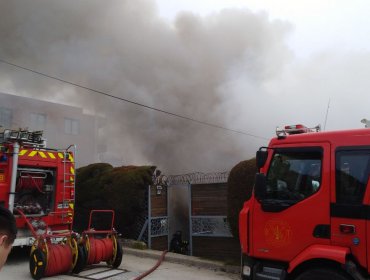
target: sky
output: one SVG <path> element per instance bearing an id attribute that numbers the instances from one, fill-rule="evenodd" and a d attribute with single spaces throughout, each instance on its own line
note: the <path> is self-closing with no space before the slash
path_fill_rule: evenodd
<path id="1" fill-rule="evenodd" d="M 106 119 L 102 134 L 110 135 L 106 142 L 111 158 L 104 158 L 109 162 L 117 158 L 125 164 L 153 164 L 172 174 L 178 174 L 199 171 L 205 172 L 229 170 L 240 161 L 253 157 L 258 147 L 267 145 L 277 126 L 301 123 L 312 128 L 319 124 L 326 130 L 362 128 L 361 118 L 369 118 L 370 89 L 370 4 L 366 1 L 350 1 L 227 0 L 180 0 L 176 1 L 162 0 L 88 0 L 52 0 L 0 0 L 0 59 L 103 92 L 199 121 L 203 124 L 179 118 L 108 98 L 73 86 L 0 63 L 0 92 L 37 98 L 82 107 L 84 111 L 102 116 Z M 204 123 L 214 124 L 220 128 L 205 126 Z"/>
<path id="2" fill-rule="evenodd" d="M 248 9 L 256 13 L 266 13 L 271 20 L 275 19 L 287 21 L 292 25 L 293 29 L 287 41 L 288 45 L 293 49 L 296 56 L 300 58 L 304 58 L 308 59 L 314 53 L 330 49 L 339 49 L 349 51 L 354 50 L 358 51 L 370 49 L 370 40 L 366 39 L 370 31 L 370 4 L 365 0 L 346 1 L 344 0 L 302 0 L 298 1 L 286 0 L 183 0 L 176 1 L 165 0 L 156 0 L 158 5 L 160 15 L 172 22 L 180 12 L 189 11 L 202 16 L 216 13 L 223 9 Z"/>

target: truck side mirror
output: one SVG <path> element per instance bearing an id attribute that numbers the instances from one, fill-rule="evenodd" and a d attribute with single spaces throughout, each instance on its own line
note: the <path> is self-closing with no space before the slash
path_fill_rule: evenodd
<path id="1" fill-rule="evenodd" d="M 267 160 L 268 154 L 267 150 L 261 150 L 261 149 L 256 152 L 256 161 L 257 167 L 258 169 L 262 168 L 265 164 Z"/>
<path id="2" fill-rule="evenodd" d="M 263 200 L 266 196 L 266 176 L 262 173 L 257 173 L 255 177 L 255 183 L 254 192 L 255 196 L 258 201 Z"/>

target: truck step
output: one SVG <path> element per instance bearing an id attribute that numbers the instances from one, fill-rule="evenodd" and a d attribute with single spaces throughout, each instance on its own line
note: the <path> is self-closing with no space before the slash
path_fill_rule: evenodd
<path id="1" fill-rule="evenodd" d="M 286 275 L 286 271 L 284 269 L 280 268 L 266 267 L 262 267 L 261 271 L 257 271 L 255 275 L 256 276 L 255 279 L 258 280 L 281 280 L 285 279 Z"/>

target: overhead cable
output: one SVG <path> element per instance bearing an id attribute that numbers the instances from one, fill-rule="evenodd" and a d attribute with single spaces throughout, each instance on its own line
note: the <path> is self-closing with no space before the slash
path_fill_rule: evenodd
<path id="1" fill-rule="evenodd" d="M 229 131 L 240 134 L 260 139 L 267 140 L 269 138 L 262 137 L 254 134 L 239 130 L 234 129 L 196 119 L 178 114 L 161 109 L 151 106 L 134 101 L 124 98 L 120 97 L 98 90 L 69 81 L 37 71 L 33 69 L 12 63 L 0 58 L 0 62 L 17 68 L 31 72 L 35 74 L 49 78 L 64 83 L 80 88 L 102 95 L 108 97 L 138 106 L 155 111 L 175 117 L 207 126 Z"/>

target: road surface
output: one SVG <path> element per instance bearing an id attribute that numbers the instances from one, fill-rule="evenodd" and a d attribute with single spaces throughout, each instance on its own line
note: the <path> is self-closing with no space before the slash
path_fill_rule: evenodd
<path id="1" fill-rule="evenodd" d="M 135 277 L 148 270 L 155 265 L 157 261 L 153 259 L 139 257 L 128 254 L 124 254 L 121 266 L 117 269 L 109 269 L 103 263 L 100 265 L 90 267 L 82 272 L 78 275 L 61 275 L 45 278 L 49 280 L 71 280 L 76 279 L 97 280 L 101 279 L 108 280 L 133 280 Z M 187 280 L 234 280 L 239 279 L 239 276 L 235 274 L 229 274 L 224 272 L 205 269 L 179 264 L 172 263 L 164 261 L 159 268 L 145 278 L 145 280 L 164 280 L 168 279 Z M 29 272 L 28 252 L 26 249 L 14 248 L 8 259 L 8 261 L 0 273 L 0 279 L 21 280 L 31 280 L 32 278 Z"/>

